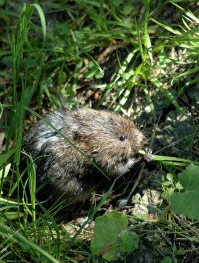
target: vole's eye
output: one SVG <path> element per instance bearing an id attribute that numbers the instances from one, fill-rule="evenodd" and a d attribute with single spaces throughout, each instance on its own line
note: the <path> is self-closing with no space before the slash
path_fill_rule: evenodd
<path id="1" fill-rule="evenodd" d="M 127 140 L 127 135 L 122 135 L 119 137 L 120 141 L 124 141 Z"/>

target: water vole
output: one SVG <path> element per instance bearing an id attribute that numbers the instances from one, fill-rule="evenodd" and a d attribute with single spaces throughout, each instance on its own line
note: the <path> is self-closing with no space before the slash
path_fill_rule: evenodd
<path id="1" fill-rule="evenodd" d="M 80 109 L 72 111 L 64 110 L 59 110 L 47 115 L 46 120 L 51 124 L 86 155 L 101 169 L 106 173 L 108 177 L 113 178 L 128 172 L 139 159 L 135 157 L 139 149 L 143 149 L 146 142 L 146 137 L 136 127 L 133 122 L 119 115 L 106 111 L 100 111 L 89 109 Z M 54 129 L 46 123 L 38 121 L 24 138 L 24 147 L 25 151 L 30 153 L 35 161 L 35 165 L 37 173 L 37 177 L 40 183 L 48 183 L 47 188 L 47 192 L 54 200 L 63 195 L 66 201 L 73 202 L 85 201 L 93 190 L 103 181 L 104 176 L 94 167 L 90 161 L 86 158 L 68 142 Z"/>

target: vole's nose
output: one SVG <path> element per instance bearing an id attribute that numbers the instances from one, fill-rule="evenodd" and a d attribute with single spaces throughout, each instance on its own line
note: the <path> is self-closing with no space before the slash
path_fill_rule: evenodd
<path id="1" fill-rule="evenodd" d="M 143 137 L 142 141 L 143 145 L 147 145 L 148 143 L 148 139 L 145 137 Z"/>
<path id="2" fill-rule="evenodd" d="M 134 133 L 134 135 L 136 139 L 138 144 L 140 144 L 140 146 L 146 145 L 148 141 L 141 131 L 140 131 L 136 129 Z"/>

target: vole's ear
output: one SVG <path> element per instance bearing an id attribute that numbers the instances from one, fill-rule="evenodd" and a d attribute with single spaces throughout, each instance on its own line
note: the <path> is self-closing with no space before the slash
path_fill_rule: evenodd
<path id="1" fill-rule="evenodd" d="M 81 136 L 79 132 L 77 131 L 76 130 L 73 134 L 73 140 L 76 141 L 80 140 Z"/>
<path id="2" fill-rule="evenodd" d="M 80 129 L 79 131 L 74 131 L 72 135 L 72 137 L 73 141 L 78 143 L 87 142 L 89 139 L 90 141 L 90 135 L 89 137 L 87 133 L 83 133 Z"/>

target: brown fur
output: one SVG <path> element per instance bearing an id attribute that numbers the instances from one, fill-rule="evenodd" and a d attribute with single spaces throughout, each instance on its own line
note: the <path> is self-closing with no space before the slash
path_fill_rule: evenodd
<path id="1" fill-rule="evenodd" d="M 88 109 L 73 110 L 75 111 L 62 110 L 53 112 L 46 116 L 46 120 L 49 122 L 77 147 L 82 151 L 101 169 L 111 178 L 115 178 L 128 172 L 137 160 L 135 156 L 138 150 L 143 148 L 146 142 L 146 138 L 135 126 L 133 122 L 120 116 L 107 111 L 100 111 Z M 55 200 L 61 196 L 68 202 L 77 202 L 87 200 L 92 190 L 96 189 L 103 180 L 104 176 L 76 149 L 53 129 L 45 123 L 39 120 L 25 137 L 24 142 L 24 149 L 32 155 L 35 160 L 35 164 L 37 172 L 37 177 L 40 183 L 47 183 L 47 190 L 49 195 Z"/>

